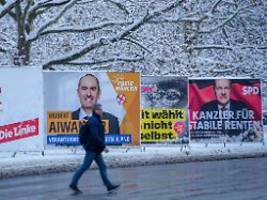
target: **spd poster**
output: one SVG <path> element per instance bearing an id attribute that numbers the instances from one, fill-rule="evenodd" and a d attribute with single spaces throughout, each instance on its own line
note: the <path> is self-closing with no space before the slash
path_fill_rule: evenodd
<path id="1" fill-rule="evenodd" d="M 230 142 L 234 143 L 245 142 L 257 142 L 263 140 L 262 111 L 261 96 L 261 83 L 259 79 L 242 79 L 223 78 L 219 79 L 193 79 L 189 80 L 189 100 L 190 122 L 190 134 L 191 140 L 199 142 L 203 141 L 208 142 Z"/>

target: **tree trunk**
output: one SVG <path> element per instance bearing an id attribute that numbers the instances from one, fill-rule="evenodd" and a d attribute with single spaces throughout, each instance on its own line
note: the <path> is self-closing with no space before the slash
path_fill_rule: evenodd
<path id="1" fill-rule="evenodd" d="M 14 56 L 14 65 L 22 66 L 23 65 L 27 65 L 29 64 L 30 54 L 30 45 L 28 41 L 26 41 L 25 32 L 25 22 L 23 17 L 22 16 L 22 10 L 19 2 L 18 0 L 16 7 L 15 6 L 16 15 L 18 39 L 17 40 L 17 50 Z"/>
<path id="2" fill-rule="evenodd" d="M 24 65 L 29 65 L 30 53 L 30 47 L 29 43 L 25 40 L 25 35 L 20 33 L 18 38 L 17 49 L 16 55 L 14 57 L 14 64 L 19 66 Z"/>

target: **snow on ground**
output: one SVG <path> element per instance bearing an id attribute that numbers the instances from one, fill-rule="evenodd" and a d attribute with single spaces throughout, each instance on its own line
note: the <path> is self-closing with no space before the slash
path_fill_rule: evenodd
<path id="1" fill-rule="evenodd" d="M 226 144 L 226 147 L 222 144 L 190 144 L 189 146 L 177 145 L 143 145 L 140 147 L 132 147 L 122 146 L 110 147 L 110 152 L 103 154 L 108 167 L 128 167 L 161 164 L 166 164 L 199 161 L 203 161 L 227 159 L 242 158 L 267 156 L 267 146 L 263 143 L 255 143 L 251 144 L 247 143 L 241 144 Z M 49 173 L 72 171 L 76 169 L 83 160 L 84 152 L 81 147 L 73 148 L 75 147 L 49 147 L 44 150 L 43 154 L 40 152 L 17 152 L 16 155 L 12 152 L 0 152 L 0 163 L 1 171 L 0 178 L 5 178 L 22 175 L 35 175 Z M 94 163 L 91 168 L 97 168 Z"/>

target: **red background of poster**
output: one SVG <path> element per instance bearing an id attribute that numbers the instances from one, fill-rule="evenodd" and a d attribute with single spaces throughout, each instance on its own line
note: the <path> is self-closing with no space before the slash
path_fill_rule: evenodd
<path id="1" fill-rule="evenodd" d="M 261 91 L 261 87 L 260 80 L 258 79 L 231 79 L 232 81 L 232 87 L 231 96 L 230 98 L 234 100 L 241 101 L 246 104 L 249 109 L 254 110 L 255 114 L 255 120 L 261 120 L 262 118 L 262 114 Z M 204 104 L 211 101 L 216 100 L 216 97 L 213 88 L 213 83 L 214 79 L 206 80 L 208 79 L 204 79 L 202 80 L 189 80 L 189 102 L 190 120 L 193 121 L 192 118 L 192 112 L 195 111 L 199 111 L 203 105 Z M 251 93 L 251 94 L 244 95 L 243 92 L 244 87 L 248 87 L 247 86 L 260 88 L 259 89 L 259 93 L 255 94 Z"/>

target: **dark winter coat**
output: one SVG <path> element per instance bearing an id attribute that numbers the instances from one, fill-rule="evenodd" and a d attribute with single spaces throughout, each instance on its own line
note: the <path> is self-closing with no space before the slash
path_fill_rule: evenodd
<path id="1" fill-rule="evenodd" d="M 108 112 L 103 112 L 103 116 L 102 119 L 104 120 L 108 120 L 109 122 L 109 128 L 108 133 L 111 134 L 120 134 L 120 132 L 119 121 L 117 117 L 112 114 Z M 75 120 L 79 120 L 80 108 L 72 112 L 72 119 Z"/>
<path id="2" fill-rule="evenodd" d="M 97 153 L 101 153 L 105 148 L 105 137 L 103 123 L 102 125 L 100 116 L 94 113 L 92 115 L 85 124 L 80 127 L 80 134 L 79 132 L 80 137 L 83 137 L 83 144 L 82 144 L 85 150 L 89 150 L 94 152 Z"/>

